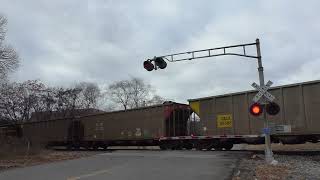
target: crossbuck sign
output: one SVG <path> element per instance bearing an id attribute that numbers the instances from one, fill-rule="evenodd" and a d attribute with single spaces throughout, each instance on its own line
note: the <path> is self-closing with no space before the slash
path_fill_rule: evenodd
<path id="1" fill-rule="evenodd" d="M 262 87 L 255 83 L 252 84 L 252 88 L 253 86 L 257 91 L 258 89 L 258 93 L 254 96 L 253 101 L 256 103 L 261 100 L 262 97 L 264 96 L 269 102 L 273 102 L 275 99 L 275 97 L 267 91 L 273 83 L 274 82 L 268 81 L 266 85 L 262 86 Z"/>

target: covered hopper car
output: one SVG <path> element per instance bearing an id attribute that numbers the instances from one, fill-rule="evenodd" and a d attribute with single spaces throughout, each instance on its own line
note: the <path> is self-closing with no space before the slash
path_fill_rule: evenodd
<path id="1" fill-rule="evenodd" d="M 24 123 L 19 125 L 24 138 L 28 139 L 33 144 L 43 144 L 47 146 L 65 146 L 71 149 L 87 148 L 87 149 L 91 148 L 95 149 L 100 148 L 106 148 L 109 146 L 128 146 L 133 145 L 137 146 L 152 145 L 159 145 L 159 138 L 166 136 L 186 136 L 188 132 L 187 127 L 187 122 L 192 112 L 188 105 L 170 102 L 160 105 L 152 106 L 122 111 L 118 111 L 94 114 L 95 115 L 80 116 L 72 118 L 62 119 L 44 120 L 33 122 Z"/>
<path id="2" fill-rule="evenodd" d="M 264 129 L 263 115 L 257 116 L 252 116 L 249 112 L 249 108 L 257 91 L 248 91 L 236 93 L 188 100 L 192 109 L 200 118 L 201 131 L 200 136 L 180 137 L 165 137 L 159 140 L 168 142 L 177 140 L 182 141 L 185 139 L 192 142 L 197 149 L 205 149 L 209 150 L 213 148 L 217 150 L 226 149 L 231 149 L 234 144 L 242 143 L 255 144 L 260 144 L 264 143 Z M 280 107 L 280 112 L 276 115 L 267 115 L 267 120 L 270 126 L 271 141 L 275 143 L 280 142 L 284 144 L 298 144 L 308 142 L 318 143 L 320 139 L 320 81 L 307 82 L 282 86 L 271 88 L 270 93 L 276 97 L 275 101 Z"/>

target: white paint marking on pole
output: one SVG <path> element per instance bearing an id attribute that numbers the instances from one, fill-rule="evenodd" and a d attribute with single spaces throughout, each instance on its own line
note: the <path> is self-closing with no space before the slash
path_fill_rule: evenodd
<path id="1" fill-rule="evenodd" d="M 268 101 L 273 102 L 275 99 L 275 97 L 267 91 L 273 83 L 272 81 L 268 81 L 267 84 L 262 87 L 255 83 L 252 84 L 252 88 L 253 86 L 257 91 L 258 89 L 258 93 L 254 96 L 253 101 L 256 102 L 257 102 L 264 96 Z"/>

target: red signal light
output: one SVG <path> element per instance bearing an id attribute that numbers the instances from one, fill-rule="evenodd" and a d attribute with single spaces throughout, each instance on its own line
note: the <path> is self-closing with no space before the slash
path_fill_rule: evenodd
<path id="1" fill-rule="evenodd" d="M 254 116 L 258 116 L 262 114 L 263 110 L 262 106 L 258 103 L 255 103 L 251 105 L 249 110 L 250 114 Z"/>
<path id="2" fill-rule="evenodd" d="M 147 61 L 144 61 L 143 65 L 146 70 L 148 71 L 152 71 L 154 68 L 154 66 L 150 60 L 145 60 Z"/>

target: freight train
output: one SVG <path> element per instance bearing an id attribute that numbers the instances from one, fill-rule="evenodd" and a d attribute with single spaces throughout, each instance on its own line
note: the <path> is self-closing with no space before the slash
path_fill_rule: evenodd
<path id="1" fill-rule="evenodd" d="M 242 92 L 189 100 L 189 105 L 171 102 L 158 105 L 122 111 L 107 112 L 78 117 L 38 121 L 0 127 L 0 136 L 6 134 L 5 131 L 14 129 L 18 132 L 19 136 L 27 139 L 33 144 L 37 143 L 44 144 L 48 147 L 55 146 L 64 146 L 70 149 L 76 149 L 83 148 L 90 149 L 107 148 L 110 146 L 128 146 L 132 145 L 137 146 L 158 146 L 162 149 L 190 149 L 195 148 L 199 150 L 209 150 L 213 149 L 218 150 L 228 150 L 232 148 L 234 144 L 246 143 L 249 144 L 260 144 L 264 143 L 264 136 L 262 116 L 252 116 L 248 110 L 256 91 Z M 275 143 L 292 144 L 298 144 L 308 142 L 318 143 L 320 139 L 320 81 L 307 82 L 276 87 L 270 89 L 270 93 L 276 97 L 276 102 L 280 107 L 280 111 L 276 116 L 266 115 L 270 125 L 271 141 Z M 194 131 L 195 125 L 200 127 L 200 131 Z"/>
<path id="2" fill-rule="evenodd" d="M 93 115 L 88 115 L 65 118 L 45 120 L 24 123 L 0 127 L 0 134 L 8 135 L 8 132 L 19 129 L 20 137 L 27 139 L 33 144 L 43 144 L 48 147 L 53 146 L 65 146 L 71 149 L 77 149 L 82 148 L 91 149 L 106 148 L 110 146 L 159 146 L 161 137 L 187 136 L 188 131 L 187 128 L 188 120 L 192 111 L 188 105 L 171 102 L 167 102 L 163 104 L 133 109 L 119 111 L 98 113 Z"/>

